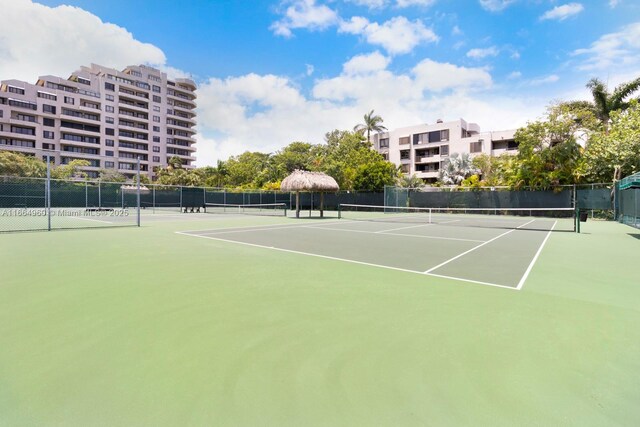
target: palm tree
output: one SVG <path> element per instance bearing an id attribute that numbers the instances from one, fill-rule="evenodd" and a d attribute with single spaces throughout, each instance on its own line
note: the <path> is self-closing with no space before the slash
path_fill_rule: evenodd
<path id="1" fill-rule="evenodd" d="M 177 156 L 173 156 L 169 159 L 167 168 L 173 170 L 178 169 L 182 169 L 182 167 L 183 163 L 181 158 Z"/>
<path id="2" fill-rule="evenodd" d="M 625 100 L 628 96 L 640 89 L 640 78 L 618 85 L 612 93 L 609 92 L 606 84 L 596 78 L 592 78 L 585 86 L 590 90 L 593 97 L 593 102 L 592 107 L 596 116 L 602 123 L 606 129 L 609 122 L 611 112 L 617 110 L 623 110 L 629 107 L 629 102 Z"/>
<path id="3" fill-rule="evenodd" d="M 362 134 L 366 131 L 367 137 L 368 142 L 370 143 L 370 132 L 380 132 L 388 129 L 382 125 L 383 119 L 378 115 L 374 115 L 374 110 L 371 110 L 369 113 L 364 115 L 364 123 L 356 125 L 354 128 L 355 132 Z"/>

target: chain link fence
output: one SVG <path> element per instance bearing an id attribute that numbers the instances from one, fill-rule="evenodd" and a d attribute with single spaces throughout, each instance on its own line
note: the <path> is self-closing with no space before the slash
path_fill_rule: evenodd
<path id="1" fill-rule="evenodd" d="M 48 178 L 33 178 L 4 176 L 0 177 L 0 233 L 5 232 L 89 228 L 140 226 L 140 185 L 71 179 L 66 180 L 52 179 L 48 173 Z"/>

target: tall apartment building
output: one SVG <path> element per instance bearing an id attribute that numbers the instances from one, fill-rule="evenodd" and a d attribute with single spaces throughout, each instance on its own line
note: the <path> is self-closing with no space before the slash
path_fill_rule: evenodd
<path id="1" fill-rule="evenodd" d="M 133 175 L 139 158 L 141 162 L 141 170 L 153 178 L 154 166 L 167 166 L 169 158 L 176 156 L 181 159 L 185 168 L 191 168 L 195 159 L 195 82 L 189 79 L 168 79 L 166 74 L 148 66 L 130 66 L 121 71 L 93 64 L 89 67 L 82 67 L 67 79 L 53 76 L 42 76 L 33 84 L 17 80 L 0 81 L 0 148 L 43 158 L 49 155 L 58 166 L 76 159 L 88 160 L 90 165 L 84 169 L 90 177 L 98 177 L 100 169 L 114 169 L 129 176 Z"/>
<path id="2" fill-rule="evenodd" d="M 460 119 L 455 121 L 445 122 L 439 120 L 434 124 L 424 124 L 401 128 L 388 132 L 375 135 L 373 141 L 375 147 L 386 159 L 399 166 L 406 175 L 415 175 L 427 182 L 436 182 L 443 161 L 452 153 L 469 153 L 473 156 L 479 154 L 499 155 L 503 153 L 517 153 L 517 145 L 514 139 L 515 130 L 510 130 L 487 132 L 481 132 L 479 125 Z"/>

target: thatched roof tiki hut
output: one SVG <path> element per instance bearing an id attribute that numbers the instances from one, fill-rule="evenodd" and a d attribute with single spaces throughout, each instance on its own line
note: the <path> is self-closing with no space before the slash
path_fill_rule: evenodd
<path id="1" fill-rule="evenodd" d="M 282 191 L 296 192 L 296 217 L 299 218 L 300 210 L 300 191 L 313 192 L 320 192 L 320 216 L 323 217 L 324 203 L 324 192 L 337 192 L 339 188 L 338 184 L 332 177 L 320 172 L 313 172 L 296 170 L 282 181 L 281 186 Z"/>

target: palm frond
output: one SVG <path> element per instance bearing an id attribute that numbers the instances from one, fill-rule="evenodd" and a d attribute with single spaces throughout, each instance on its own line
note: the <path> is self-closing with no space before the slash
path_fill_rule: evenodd
<path id="1" fill-rule="evenodd" d="M 617 87 L 616 88 L 611 96 L 612 109 L 615 110 L 620 108 L 626 97 L 640 89 L 640 77 L 630 82 L 622 84 Z"/>

